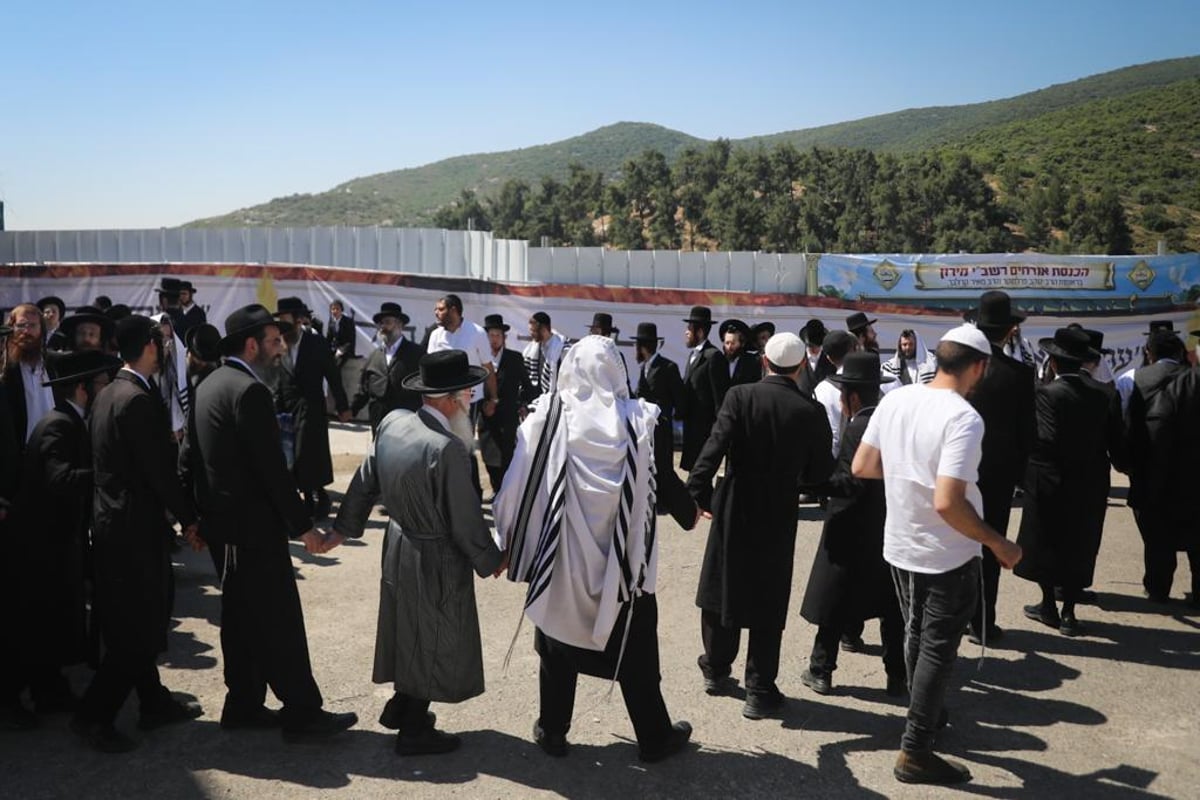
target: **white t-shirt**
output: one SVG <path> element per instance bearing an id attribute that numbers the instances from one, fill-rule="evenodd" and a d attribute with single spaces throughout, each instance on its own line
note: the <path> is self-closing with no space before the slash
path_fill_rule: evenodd
<path id="1" fill-rule="evenodd" d="M 832 449 L 834 458 L 837 459 L 843 424 L 843 410 L 840 388 L 825 378 L 814 388 L 814 397 L 825 409 L 832 434 Z M 840 367 L 837 373 L 841 373 Z"/>
<path id="2" fill-rule="evenodd" d="M 476 366 L 483 366 L 491 363 L 491 348 L 486 331 L 480 326 L 464 319 L 457 330 L 452 333 L 442 326 L 431 332 L 428 343 L 427 352 L 431 353 L 443 350 L 456 349 L 465 351 L 469 364 Z M 472 403 L 483 399 L 483 383 L 476 385 L 472 391 Z"/>
<path id="3" fill-rule="evenodd" d="M 966 400 L 953 391 L 919 384 L 900 387 L 884 396 L 869 422 L 862 441 L 881 450 L 887 508 L 883 554 L 887 563 L 915 573 L 946 573 L 981 555 L 981 545 L 952 528 L 935 510 L 933 502 L 936 477 L 947 476 L 967 482 L 966 497 L 978 514 L 982 514 L 982 499 L 976 484 L 984 430 L 983 419 Z"/>

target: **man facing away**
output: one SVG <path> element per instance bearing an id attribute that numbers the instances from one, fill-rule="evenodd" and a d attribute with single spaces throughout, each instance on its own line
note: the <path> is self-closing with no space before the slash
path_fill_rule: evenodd
<path id="1" fill-rule="evenodd" d="M 334 547 L 346 537 L 360 537 L 375 501 L 381 498 L 390 513 L 382 555 L 383 564 L 373 676 L 375 683 L 393 682 L 394 690 L 379 723 L 398 732 L 394 750 L 401 755 L 446 753 L 460 747 L 459 738 L 436 729 L 428 709 L 431 701 L 458 703 L 484 692 L 482 649 L 471 571 L 482 577 L 498 575 L 505 557 L 493 541 L 472 485 L 469 446 L 472 435 L 467 409 L 471 390 L 490 374 L 469 362 L 466 353 L 453 349 L 430 353 L 421 359 L 418 372 L 404 380 L 405 387 L 423 396 L 420 411 L 395 410 L 382 421 L 373 444 L 346 491 L 329 544 Z"/>
<path id="2" fill-rule="evenodd" d="M 894 390 L 884 397 L 868 424 L 851 466 L 855 478 L 884 480 L 887 509 L 884 536 L 884 558 L 890 564 L 905 624 L 905 653 L 910 700 L 905 731 L 893 775 L 901 782 L 947 784 L 970 780 L 970 773 L 963 765 L 944 760 L 932 751 L 934 734 L 945 722 L 944 696 L 963 631 L 974 612 L 979 593 L 980 545 L 986 545 L 1004 567 L 1010 568 L 1020 560 L 1021 548 L 998 533 L 981 519 L 982 501 L 976 482 L 983 438 L 983 420 L 965 399 L 981 379 L 993 350 L 985 334 L 966 324 L 944 334 L 937 349 L 938 373 L 929 384 L 916 384 Z"/>

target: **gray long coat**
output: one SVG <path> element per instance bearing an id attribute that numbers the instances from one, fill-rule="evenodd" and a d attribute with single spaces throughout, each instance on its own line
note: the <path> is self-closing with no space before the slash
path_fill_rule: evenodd
<path id="1" fill-rule="evenodd" d="M 392 515 L 385 536 L 373 679 L 377 683 L 394 682 L 396 690 L 417 698 L 441 702 L 461 702 L 484 692 L 482 653 L 472 571 L 483 577 L 494 573 L 503 559 L 483 518 L 479 498 L 473 487 L 467 448 L 426 411 L 395 410 L 382 420 L 372 447 L 350 484 L 334 527 L 342 535 L 360 537 L 372 507 L 379 497 Z"/>

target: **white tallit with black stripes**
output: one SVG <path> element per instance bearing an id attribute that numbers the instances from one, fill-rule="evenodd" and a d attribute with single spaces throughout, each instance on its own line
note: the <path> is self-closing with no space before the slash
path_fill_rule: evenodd
<path id="1" fill-rule="evenodd" d="M 528 583 L 524 614 L 548 636 L 570 645 L 593 650 L 605 649 L 622 605 L 641 593 L 655 591 L 656 566 L 653 432 L 659 407 L 629 397 L 624 364 L 612 340 L 593 334 L 574 344 L 565 354 L 558 374 L 558 392 L 540 404 L 520 426 L 515 454 L 493 508 L 502 547 L 509 547 L 509 580 Z"/>

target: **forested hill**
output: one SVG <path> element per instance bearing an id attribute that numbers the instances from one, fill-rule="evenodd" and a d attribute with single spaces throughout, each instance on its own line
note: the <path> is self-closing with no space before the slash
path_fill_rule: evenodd
<path id="1" fill-rule="evenodd" d="M 886 191 L 861 173 L 923 170 L 933 163 L 955 163 L 975 174 L 983 189 L 969 206 L 980 214 L 968 228 L 990 231 L 978 237 L 956 237 L 956 249 L 1027 248 L 1080 252 L 1149 246 L 1164 237 L 1173 249 L 1196 249 L 1200 242 L 1200 56 L 1130 67 L 1005 100 L 955 107 L 910 110 L 837 125 L 735 141 L 708 142 L 655 125 L 624 122 L 556 143 L 507 152 L 457 157 L 422 167 L 356 179 L 322 194 L 291 196 L 195 224 L 352 225 L 473 224 L 501 235 L 566 244 L 637 246 L 638 234 L 645 246 L 732 247 L 739 249 L 871 249 L 870 243 L 911 242 L 913 233 L 887 229 L 894 222 L 866 211 L 872 197 L 831 195 L 830 169 L 859 171 L 839 178 L 844 189 L 859 181 L 856 192 Z M 1102 195 L 1122 213 L 1114 234 L 1100 235 L 1096 224 L 1080 224 L 1086 206 L 1099 207 Z M 741 214 L 729 201 L 740 192 L 759 199 L 775 197 L 780 208 L 760 201 L 747 220 L 718 222 L 712 214 Z M 799 222 L 775 222 L 787 235 L 756 234 L 755 218 L 799 216 Z M 934 230 L 955 224 L 944 213 L 939 223 L 930 217 L 914 244 L 940 241 Z M 812 146 L 869 148 L 867 153 L 811 151 Z M 826 203 L 824 224 L 812 217 L 816 200 Z M 737 175 L 737 170 L 757 163 L 758 176 Z M 855 218 L 836 221 L 846 207 Z M 762 182 L 791 181 L 765 190 Z M 778 165 L 772 176 L 762 164 Z"/>

